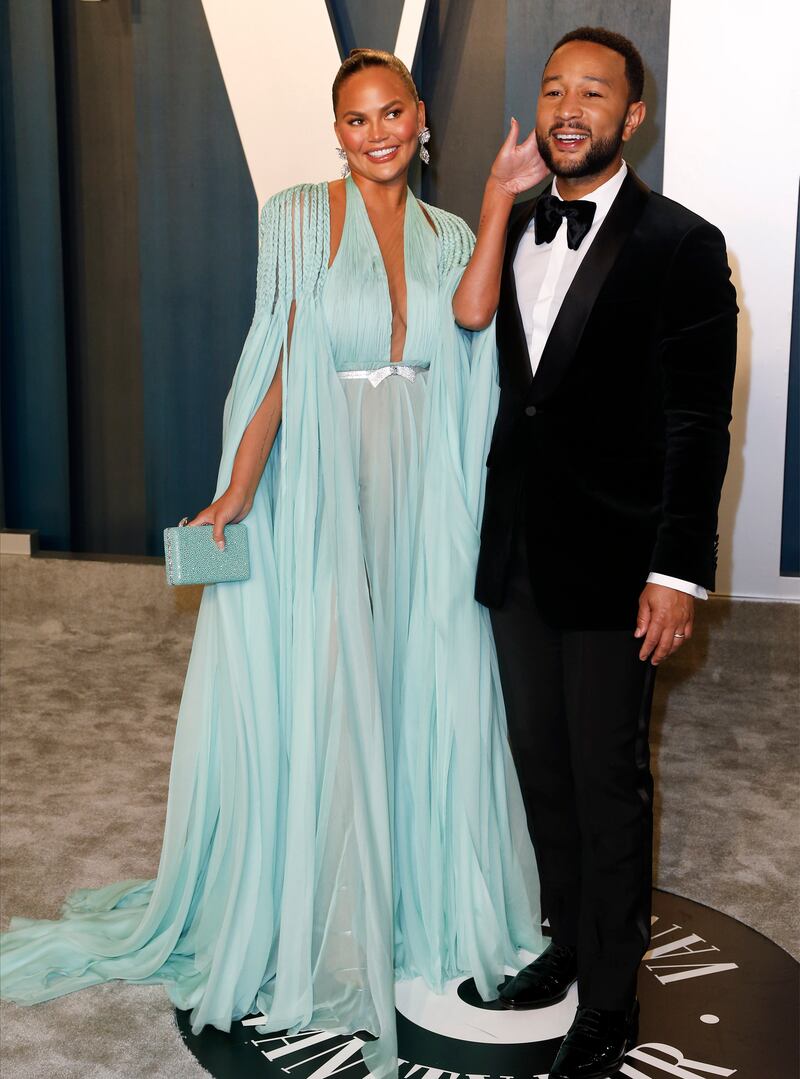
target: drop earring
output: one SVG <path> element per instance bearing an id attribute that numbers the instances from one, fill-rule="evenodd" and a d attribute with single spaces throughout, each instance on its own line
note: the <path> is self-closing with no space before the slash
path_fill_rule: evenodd
<path id="1" fill-rule="evenodd" d="M 418 132 L 418 138 L 420 146 L 419 155 L 422 162 L 426 165 L 430 163 L 430 154 L 425 145 L 430 141 L 431 135 L 429 128 L 425 126 Z"/>
<path id="2" fill-rule="evenodd" d="M 341 173 L 343 179 L 350 175 L 350 167 L 347 158 L 346 152 L 342 147 L 338 146 L 335 149 L 341 163 Z"/>

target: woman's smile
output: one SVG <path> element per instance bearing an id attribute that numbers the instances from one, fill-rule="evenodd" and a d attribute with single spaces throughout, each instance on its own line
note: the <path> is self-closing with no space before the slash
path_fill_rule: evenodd
<path id="1" fill-rule="evenodd" d="M 396 155 L 399 149 L 399 145 L 395 145 L 387 147 L 383 147 L 367 151 L 367 155 L 372 161 L 381 162 L 392 160 Z"/>

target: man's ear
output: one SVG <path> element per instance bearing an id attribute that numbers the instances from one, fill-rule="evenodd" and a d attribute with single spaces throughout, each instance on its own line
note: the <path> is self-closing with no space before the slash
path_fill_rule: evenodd
<path id="1" fill-rule="evenodd" d="M 646 105 L 642 100 L 629 105 L 625 123 L 622 135 L 623 141 L 628 141 L 643 122 L 646 116 Z"/>

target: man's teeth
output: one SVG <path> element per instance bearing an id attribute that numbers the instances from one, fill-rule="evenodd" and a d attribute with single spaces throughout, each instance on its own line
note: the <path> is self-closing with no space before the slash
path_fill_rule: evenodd
<path id="1" fill-rule="evenodd" d="M 581 141 L 589 137 L 584 134 L 566 135 L 562 134 L 558 134 L 555 136 L 558 141 L 569 142 Z"/>
<path id="2" fill-rule="evenodd" d="M 368 156 L 373 157 L 381 158 L 387 156 L 395 151 L 398 147 L 391 147 L 389 148 L 381 149 L 368 152 Z"/>

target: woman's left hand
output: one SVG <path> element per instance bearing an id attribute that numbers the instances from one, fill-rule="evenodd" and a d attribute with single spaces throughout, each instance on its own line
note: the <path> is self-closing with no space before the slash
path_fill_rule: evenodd
<path id="1" fill-rule="evenodd" d="M 523 142 L 519 144 L 519 122 L 512 117 L 509 133 L 501 147 L 491 169 L 490 179 L 513 197 L 536 186 L 549 172 L 539 152 L 535 128 Z"/>

